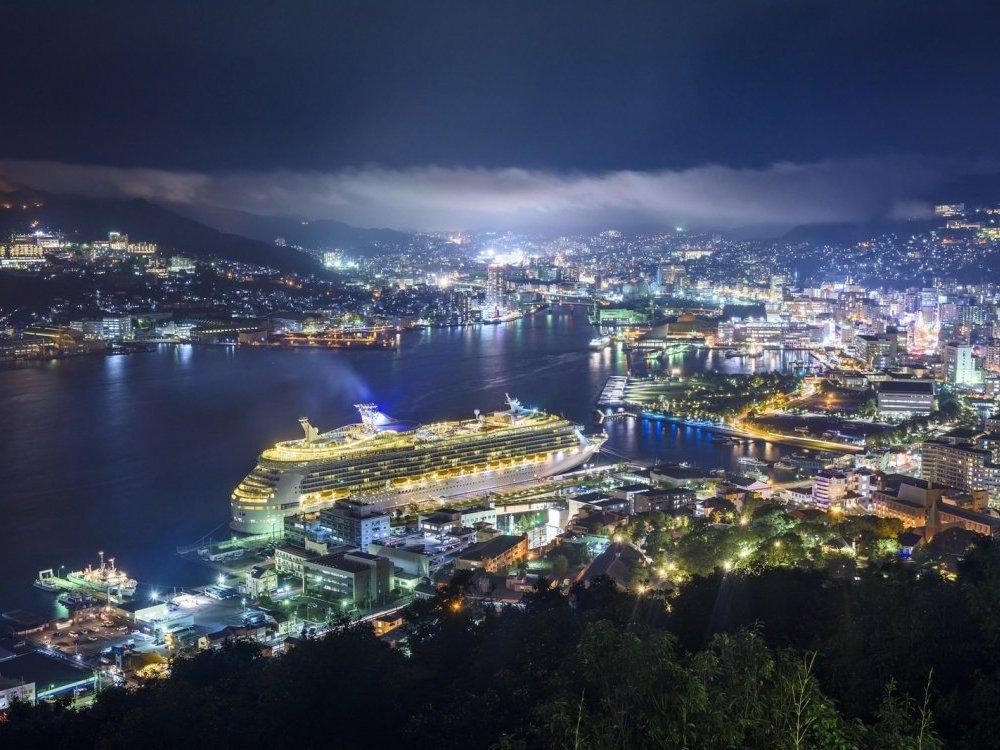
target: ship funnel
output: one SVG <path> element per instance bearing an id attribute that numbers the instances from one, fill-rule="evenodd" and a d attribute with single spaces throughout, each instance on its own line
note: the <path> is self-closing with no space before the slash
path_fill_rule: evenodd
<path id="1" fill-rule="evenodd" d="M 306 443 L 311 443 L 315 441 L 318 436 L 318 430 L 312 426 L 307 417 L 300 417 L 299 422 L 304 432 L 305 440 Z"/>

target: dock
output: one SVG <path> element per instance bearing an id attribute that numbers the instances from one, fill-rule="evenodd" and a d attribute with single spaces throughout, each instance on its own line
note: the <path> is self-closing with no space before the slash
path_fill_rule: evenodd
<path id="1" fill-rule="evenodd" d="M 629 380 L 627 376 L 610 376 L 607 380 L 597 402 L 598 406 L 619 406 L 625 404 L 625 393 Z"/>

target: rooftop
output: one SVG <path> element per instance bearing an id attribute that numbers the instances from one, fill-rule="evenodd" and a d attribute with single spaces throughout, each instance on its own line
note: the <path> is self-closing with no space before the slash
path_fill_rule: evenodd
<path id="1" fill-rule="evenodd" d="M 932 381 L 928 380 L 891 380 L 882 382 L 878 386 L 878 393 L 921 394 L 933 396 L 934 390 Z"/>
<path id="2" fill-rule="evenodd" d="M 500 556 L 517 546 L 525 538 L 521 536 L 507 535 L 498 535 L 492 539 L 472 545 L 456 557 L 468 561 L 482 561 Z"/>
<path id="3" fill-rule="evenodd" d="M 370 566 L 358 560 L 351 559 L 342 553 L 322 555 L 309 563 L 311 566 L 320 566 L 335 570 L 352 573 L 360 573 L 370 570 Z"/>

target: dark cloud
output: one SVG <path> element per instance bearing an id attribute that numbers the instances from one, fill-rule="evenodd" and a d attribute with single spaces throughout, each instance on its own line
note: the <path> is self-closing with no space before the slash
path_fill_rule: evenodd
<path id="1" fill-rule="evenodd" d="M 692 225 L 710 227 L 807 224 L 922 215 L 928 206 L 922 198 L 940 184 L 966 174 L 990 171 L 992 164 L 959 160 L 894 157 L 832 160 L 803 164 L 780 163 L 761 169 L 737 169 L 712 164 L 684 170 L 581 172 L 559 172 L 513 168 L 447 168 L 430 166 L 390 169 L 373 166 L 326 172 L 194 172 L 0 160 L 0 174 L 40 189 L 102 196 L 139 197 L 161 202 L 238 209 L 255 213 L 335 219 L 358 225 L 430 230 L 489 227 L 566 229 L 597 225 Z"/>
<path id="2" fill-rule="evenodd" d="M 864 156 L 914 153 L 953 157 L 1000 156 L 995 124 L 1000 118 L 1000 65 L 996 37 L 1000 4 L 983 0 L 916 1 L 908 0 L 714 0 L 609 3 L 605 0 L 443 0 L 431 3 L 408 0 L 214 0 L 210 2 L 32 0 L 0 3 L 6 65 L 0 66 L 0 154 L 9 158 L 197 170 L 336 170 L 367 163 L 398 168 L 427 164 L 587 171 L 685 169 L 708 163 L 759 169 L 785 160 L 799 164 Z"/>

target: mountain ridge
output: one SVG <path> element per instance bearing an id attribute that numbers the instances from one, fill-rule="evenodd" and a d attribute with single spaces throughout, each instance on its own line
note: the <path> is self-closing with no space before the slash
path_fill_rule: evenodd
<path id="1" fill-rule="evenodd" d="M 11 208 L 0 208 L 0 234 L 29 231 L 36 220 L 39 227 L 63 232 L 67 237 L 83 242 L 105 239 L 109 231 L 121 231 L 136 240 L 155 242 L 166 252 L 174 251 L 196 257 L 212 257 L 269 266 L 282 270 L 309 273 L 321 271 L 321 266 L 316 258 L 293 249 L 280 247 L 237 234 L 224 232 L 142 198 L 101 198 L 36 190 L 13 183 L 0 177 L 0 204 L 9 204 Z"/>

